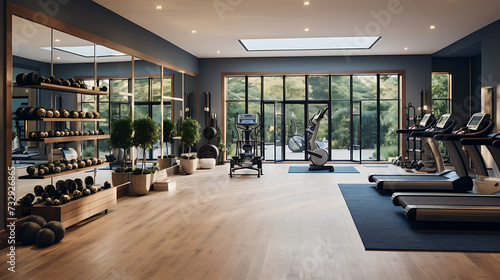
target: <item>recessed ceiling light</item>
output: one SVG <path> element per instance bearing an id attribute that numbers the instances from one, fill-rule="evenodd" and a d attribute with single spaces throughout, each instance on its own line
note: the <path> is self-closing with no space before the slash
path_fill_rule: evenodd
<path id="1" fill-rule="evenodd" d="M 161 5 L 157 5 L 156 8 L 157 10 L 161 10 L 162 8 L 162 6 Z"/>
<path id="2" fill-rule="evenodd" d="M 304 6 L 309 6 L 310 4 L 310 2 L 308 1 L 304 1 Z"/>
<path id="3" fill-rule="evenodd" d="M 404 50 L 408 50 L 408 47 L 405 47 Z"/>
<path id="4" fill-rule="evenodd" d="M 309 31 L 309 28 L 305 28 L 304 31 L 307 32 Z"/>
<path id="5" fill-rule="evenodd" d="M 60 42 L 60 39 L 55 39 L 55 42 Z"/>
<path id="6" fill-rule="evenodd" d="M 190 31 L 194 34 L 196 33 L 196 30 L 194 30 Z"/>
<path id="7" fill-rule="evenodd" d="M 434 30 L 436 28 L 435 25 L 431 25 L 430 28 L 432 30 Z"/>
<path id="8" fill-rule="evenodd" d="M 247 51 L 287 51 L 310 50 L 327 50 L 370 49 L 382 38 L 378 36 L 372 36 L 370 37 L 331 37 L 309 38 L 293 38 L 271 39 L 244 39 L 238 40 Z"/>
<path id="9" fill-rule="evenodd" d="M 58 57 L 56 57 L 57 60 L 58 58 L 58 60 L 62 58 Z"/>
<path id="10" fill-rule="evenodd" d="M 217 51 L 217 53 L 222 53 L 219 51 Z"/>

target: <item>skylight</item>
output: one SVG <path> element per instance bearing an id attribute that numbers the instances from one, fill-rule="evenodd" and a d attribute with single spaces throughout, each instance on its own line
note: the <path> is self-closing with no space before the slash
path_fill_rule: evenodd
<path id="1" fill-rule="evenodd" d="M 314 50 L 344 50 L 367 49 L 371 48 L 382 38 L 378 36 L 369 36 L 365 37 L 331 37 L 309 38 L 293 38 L 271 39 L 242 39 L 238 40 L 243 47 L 248 51 L 291 51 Z"/>

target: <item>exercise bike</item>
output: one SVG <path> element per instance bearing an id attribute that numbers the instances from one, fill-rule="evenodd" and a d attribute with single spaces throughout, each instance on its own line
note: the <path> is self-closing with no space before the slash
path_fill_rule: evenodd
<path id="1" fill-rule="evenodd" d="M 288 148 L 294 153 L 300 153 L 305 151 L 306 147 L 306 140 L 304 136 L 298 133 L 298 127 L 295 118 L 294 112 L 292 112 L 291 115 L 291 130 L 294 131 L 293 135 L 294 136 L 289 139 L 288 144 Z M 315 141 L 316 145 L 322 148 L 327 148 L 328 145 L 327 142 L 321 141 Z M 310 137 L 313 133 L 314 128 L 312 128 L 311 133 L 307 134 Z"/>
<path id="2" fill-rule="evenodd" d="M 232 178 L 234 171 L 242 169 L 248 169 L 257 171 L 257 176 L 263 175 L 262 168 L 262 157 L 259 153 L 258 147 L 260 146 L 260 151 L 263 151 L 263 140 L 257 140 L 259 137 L 260 126 L 259 122 L 260 118 L 259 114 L 237 114 L 235 116 L 235 127 L 238 134 L 238 140 L 233 140 L 233 142 L 237 144 L 237 155 L 232 157 L 230 161 L 230 178 Z"/>
<path id="3" fill-rule="evenodd" d="M 320 110 L 309 120 L 309 126 L 305 132 L 311 133 L 313 131 L 309 142 L 310 144 L 310 150 L 308 150 L 309 155 L 309 159 L 311 162 L 309 169 L 310 171 L 321 170 L 327 170 L 330 172 L 334 172 L 334 167 L 325 165 L 328 159 L 329 155 L 328 151 L 324 148 L 317 145 L 316 140 L 317 134 L 319 130 L 320 123 L 328 109 L 328 107 Z"/>

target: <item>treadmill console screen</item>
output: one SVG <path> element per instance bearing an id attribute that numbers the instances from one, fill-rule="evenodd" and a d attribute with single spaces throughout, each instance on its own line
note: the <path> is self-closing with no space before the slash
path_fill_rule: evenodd
<path id="1" fill-rule="evenodd" d="M 481 113 L 475 113 L 471 118 L 467 124 L 467 128 L 472 131 L 474 131 L 478 129 L 483 123 L 489 120 L 489 114 Z"/>
<path id="2" fill-rule="evenodd" d="M 239 114 L 237 120 L 237 124 L 242 125 L 254 125 L 258 124 L 258 114 Z"/>
<path id="3" fill-rule="evenodd" d="M 425 114 L 421 120 L 419 125 L 422 127 L 425 127 L 426 126 L 428 121 L 431 116 L 431 114 Z"/>
<path id="4" fill-rule="evenodd" d="M 451 116 L 450 114 L 443 114 L 438 121 L 438 124 L 437 122 L 436 127 L 441 129 L 445 128 L 446 125 Z"/>

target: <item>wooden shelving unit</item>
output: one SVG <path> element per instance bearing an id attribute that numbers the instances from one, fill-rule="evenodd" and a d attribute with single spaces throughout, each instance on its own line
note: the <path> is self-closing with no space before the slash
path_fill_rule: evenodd
<path id="1" fill-rule="evenodd" d="M 75 169 L 63 171 L 59 173 L 48 174 L 40 176 L 38 175 L 29 176 L 29 175 L 24 176 L 20 176 L 19 179 L 45 179 L 52 178 L 56 177 L 73 173 L 80 172 L 93 169 L 95 168 L 99 168 L 109 166 L 109 163 L 105 162 L 105 163 L 97 165 L 94 165 L 86 167 Z"/>
<path id="2" fill-rule="evenodd" d="M 78 141 L 93 140 L 106 139 L 110 138 L 110 135 L 90 135 L 86 136 L 71 136 L 53 137 L 41 138 L 25 139 L 21 139 L 21 141 L 31 141 L 35 142 L 52 143 L 69 142 Z"/>
<path id="3" fill-rule="evenodd" d="M 32 215 L 38 215 L 44 217 L 46 220 L 62 222 L 66 228 L 75 224 L 94 215 L 104 211 L 117 204 L 117 191 L 115 187 L 113 187 L 69 202 L 68 203 L 56 206 L 50 206 L 42 204 L 36 204 L 30 207 L 16 206 L 19 213 L 28 213 Z"/>
<path id="4" fill-rule="evenodd" d="M 27 121 L 35 121 L 54 122 L 67 122 L 65 121 L 74 122 L 92 122 L 96 121 L 99 122 L 108 121 L 105 119 L 99 119 L 79 118 L 48 118 L 30 119 L 14 118 L 14 120 Z"/>
<path id="5" fill-rule="evenodd" d="M 34 85 L 17 85 L 17 83 L 13 83 L 15 87 L 21 87 L 48 90 L 66 92 L 81 94 L 96 95 L 106 95 L 109 93 L 107 92 L 88 89 L 79 88 L 67 86 L 58 85 L 46 83 L 41 83 Z"/>

